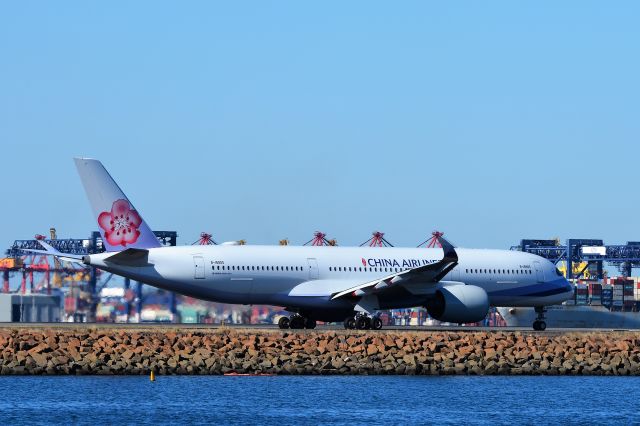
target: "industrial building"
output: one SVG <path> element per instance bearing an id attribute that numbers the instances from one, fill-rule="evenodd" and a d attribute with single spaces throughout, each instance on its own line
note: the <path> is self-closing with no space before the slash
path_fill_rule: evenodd
<path id="1" fill-rule="evenodd" d="M 57 295 L 35 294 L 26 295 L 18 294 L 0 294 L 0 322 L 59 322 L 62 320 L 61 309 L 61 297 Z"/>

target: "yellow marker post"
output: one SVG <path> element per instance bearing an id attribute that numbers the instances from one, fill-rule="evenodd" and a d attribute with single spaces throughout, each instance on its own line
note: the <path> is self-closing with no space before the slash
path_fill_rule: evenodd
<path id="1" fill-rule="evenodd" d="M 155 381 L 155 374 L 153 370 L 151 370 L 150 377 L 150 381 L 153 382 Z"/>

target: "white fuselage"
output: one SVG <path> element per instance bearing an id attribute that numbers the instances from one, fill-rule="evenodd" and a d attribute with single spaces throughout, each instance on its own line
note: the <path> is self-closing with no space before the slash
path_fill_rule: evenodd
<path id="1" fill-rule="evenodd" d="M 183 294 L 218 302 L 245 304 L 261 304 L 310 309 L 350 309 L 354 304 L 346 300 L 331 300 L 330 294 L 404 270 L 439 261 L 443 256 L 443 250 L 438 248 L 338 247 L 221 245 L 217 246 L 180 246 L 149 249 L 147 266 L 124 266 L 103 260 L 114 253 L 106 253 L 90 256 L 90 265 L 162 288 Z M 403 286 L 380 299 L 379 308 L 385 309 L 422 306 L 439 287 L 457 284 L 475 285 L 486 290 L 491 306 L 539 306 L 557 304 L 571 297 L 573 289 L 549 261 L 531 254 L 514 251 L 459 248 L 457 266 L 438 283 L 414 283 Z"/>

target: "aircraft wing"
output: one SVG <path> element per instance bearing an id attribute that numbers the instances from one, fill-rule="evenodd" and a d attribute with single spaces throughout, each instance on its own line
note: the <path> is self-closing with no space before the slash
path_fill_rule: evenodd
<path id="1" fill-rule="evenodd" d="M 344 297 L 357 297 L 379 293 L 395 285 L 401 284 L 407 284 L 411 282 L 431 282 L 435 283 L 439 281 L 458 264 L 458 257 L 454 247 L 447 241 L 443 238 L 438 239 L 442 246 L 444 254 L 443 258 L 438 262 L 394 273 L 382 278 L 367 282 L 333 293 L 331 297 L 332 300 Z"/>

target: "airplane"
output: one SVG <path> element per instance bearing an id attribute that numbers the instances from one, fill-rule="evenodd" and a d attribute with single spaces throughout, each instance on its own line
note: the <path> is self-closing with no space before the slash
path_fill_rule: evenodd
<path id="1" fill-rule="evenodd" d="M 451 323 L 472 323 L 484 320 L 491 306 L 513 306 L 534 307 L 538 315 L 533 323 L 534 330 L 546 330 L 545 306 L 558 304 L 573 297 L 573 287 L 550 261 L 538 256 L 519 251 L 457 248 L 440 236 L 441 248 L 265 246 L 242 245 L 232 242 L 217 245 L 164 247 L 99 160 L 75 157 L 76 166 L 99 227 L 105 252 L 81 256 L 60 252 L 45 242 L 39 241 L 45 249 L 33 251 L 88 265 L 163 289 L 206 300 L 224 303 L 283 306 L 292 315 L 281 317 L 278 324 L 281 329 L 314 329 L 318 321 L 333 322 L 342 321 L 346 329 L 382 329 L 382 321 L 377 313 L 382 310 L 424 307 L 433 319 Z"/>

